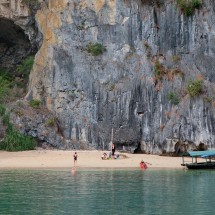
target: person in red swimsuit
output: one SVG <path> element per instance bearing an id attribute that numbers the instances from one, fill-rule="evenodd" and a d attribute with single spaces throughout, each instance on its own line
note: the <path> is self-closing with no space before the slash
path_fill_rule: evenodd
<path id="1" fill-rule="evenodd" d="M 148 167 L 146 163 L 142 160 L 140 163 L 140 168 L 143 169 L 147 169 Z"/>

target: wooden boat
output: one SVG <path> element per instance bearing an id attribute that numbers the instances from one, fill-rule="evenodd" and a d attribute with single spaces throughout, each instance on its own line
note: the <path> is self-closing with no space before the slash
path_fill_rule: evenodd
<path id="1" fill-rule="evenodd" d="M 211 160 L 215 157 L 215 150 L 213 151 L 188 151 L 188 154 L 191 159 L 191 161 L 185 161 L 185 156 L 182 156 L 182 164 L 180 165 L 187 167 L 189 169 L 215 169 L 215 161 Z M 198 158 L 206 159 L 205 160 L 204 162 L 198 162 Z"/>

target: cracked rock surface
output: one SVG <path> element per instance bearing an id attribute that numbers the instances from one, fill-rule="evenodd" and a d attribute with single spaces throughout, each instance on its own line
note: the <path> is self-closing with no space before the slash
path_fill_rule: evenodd
<path id="1" fill-rule="evenodd" d="M 187 148 L 196 147 L 202 144 L 210 148 L 215 147 L 215 120 L 214 116 L 215 106 L 214 88 L 215 50 L 215 2 L 211 0 L 205 0 L 203 6 L 190 17 L 185 16 L 177 6 L 175 1 L 169 0 L 151 3 L 147 1 L 135 0 L 53 0 L 36 13 L 36 20 L 43 35 L 43 41 L 40 49 L 36 56 L 34 68 L 31 74 L 29 89 L 27 99 L 40 99 L 45 103 L 48 109 L 54 112 L 62 123 L 64 139 L 53 139 L 53 143 L 58 147 L 66 146 L 67 148 L 88 149 L 107 149 L 111 140 L 111 134 L 113 129 L 113 140 L 119 149 L 126 147 L 149 153 L 159 153 L 174 152 L 178 146 Z M 201 89 L 196 96 L 191 97 L 186 90 L 189 80 L 201 82 Z M 96 57 L 87 51 L 87 45 L 100 43 L 107 50 Z M 169 93 L 173 94 L 178 102 L 174 102 L 168 97 Z"/>

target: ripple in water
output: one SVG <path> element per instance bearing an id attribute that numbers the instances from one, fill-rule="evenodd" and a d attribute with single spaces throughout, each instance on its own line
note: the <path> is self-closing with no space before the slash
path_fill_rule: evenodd
<path id="1" fill-rule="evenodd" d="M 51 214 L 73 214 L 90 215 L 95 214 L 102 215 L 119 215 L 123 214 L 136 215 L 146 214 L 161 215 L 163 214 L 168 215 L 173 214 L 194 215 L 213 214 L 214 197 L 215 191 L 213 184 L 215 180 L 215 171 L 152 170 L 143 171 L 139 170 L 92 170 L 88 171 L 80 170 L 75 174 L 71 174 L 70 170 L 54 170 L 10 171 L 0 170 L 0 214 L 5 215 L 9 214 L 24 215 L 42 214 L 46 215 Z"/>

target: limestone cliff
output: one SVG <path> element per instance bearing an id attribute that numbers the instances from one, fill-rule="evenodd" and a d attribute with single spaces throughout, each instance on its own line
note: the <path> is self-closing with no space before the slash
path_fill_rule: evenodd
<path id="1" fill-rule="evenodd" d="M 0 0 L 0 67 L 9 67 L 15 65 L 32 52 L 36 52 L 37 48 L 40 46 L 41 34 L 37 30 L 36 24 L 35 22 L 33 10 L 32 10 L 25 4 L 24 4 L 22 0 Z"/>
<path id="2" fill-rule="evenodd" d="M 215 78 L 214 74 L 215 64 L 215 2 L 211 0 L 204 0 L 201 9 L 195 10 L 193 16 L 185 16 L 174 0 L 147 1 L 135 0 L 49 0 L 48 5 L 41 8 L 36 15 L 36 19 L 39 29 L 43 35 L 42 45 L 36 56 L 35 63 L 30 79 L 30 84 L 27 99 L 39 99 L 44 101 L 49 110 L 55 113 L 61 122 L 64 133 L 63 141 L 52 140 L 59 147 L 89 149 L 107 149 L 111 140 L 111 131 L 113 128 L 113 139 L 119 149 L 128 146 L 150 153 L 173 152 L 182 142 L 188 147 L 202 143 L 210 148 L 215 147 L 215 96 L 214 87 Z M 198 95 L 191 96 L 186 89 L 196 81 L 202 85 Z M 89 53 L 89 44 L 101 44 L 105 51 L 99 55 Z"/>

